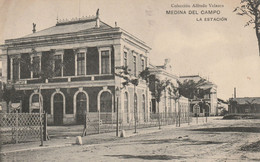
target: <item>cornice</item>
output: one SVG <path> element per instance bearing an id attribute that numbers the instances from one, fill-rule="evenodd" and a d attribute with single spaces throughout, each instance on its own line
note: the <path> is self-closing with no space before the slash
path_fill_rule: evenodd
<path id="1" fill-rule="evenodd" d="M 95 31 L 94 29 L 91 33 L 88 29 L 88 31 L 84 31 L 73 33 L 58 34 L 34 37 L 25 37 L 16 39 L 12 39 L 6 40 L 4 45 L 1 45 L 2 48 L 7 48 L 19 49 L 19 47 L 23 48 L 25 47 L 46 46 L 75 43 L 88 42 L 103 40 L 119 39 L 121 37 L 121 33 L 117 30 L 113 30 L 115 29 L 113 28 L 109 30 L 101 30 Z"/>
<path id="2" fill-rule="evenodd" d="M 150 48 L 145 42 L 138 38 L 128 32 L 121 28 L 120 27 L 120 32 L 121 30 L 123 34 L 133 40 L 137 43 L 142 45 L 142 46 L 146 48 L 147 51 L 151 50 L 151 46 Z"/>

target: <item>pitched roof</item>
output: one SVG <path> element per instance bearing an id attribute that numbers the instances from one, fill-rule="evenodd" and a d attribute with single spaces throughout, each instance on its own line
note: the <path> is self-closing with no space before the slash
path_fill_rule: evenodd
<path id="1" fill-rule="evenodd" d="M 212 82 L 205 79 L 198 75 L 191 75 L 189 76 L 180 76 L 180 81 L 183 82 L 186 80 L 193 80 L 194 82 L 198 82 L 202 79 L 206 80 L 204 81 L 206 82 L 203 82 L 196 86 L 202 89 L 208 89 L 213 87 L 217 87 L 217 85 Z"/>
<path id="2" fill-rule="evenodd" d="M 248 104 L 248 102 L 252 104 L 260 104 L 260 97 L 246 97 L 242 98 L 234 98 L 233 100 L 237 102 L 239 104 Z"/>
<path id="3" fill-rule="evenodd" d="M 202 78 L 198 75 L 190 75 L 188 76 L 180 76 L 180 78 L 190 78 L 198 77 Z"/>
<path id="4" fill-rule="evenodd" d="M 70 21 L 62 22 L 58 22 L 56 25 L 46 29 L 30 34 L 23 37 L 23 38 L 32 37 L 42 36 L 49 35 L 61 34 L 77 32 L 89 30 L 94 29 L 96 29 L 96 18 L 91 18 L 93 19 L 87 19 L 79 20 L 81 19 Z M 100 27 L 97 29 L 105 29 L 112 28 L 112 27 L 101 21 L 100 22 Z"/>

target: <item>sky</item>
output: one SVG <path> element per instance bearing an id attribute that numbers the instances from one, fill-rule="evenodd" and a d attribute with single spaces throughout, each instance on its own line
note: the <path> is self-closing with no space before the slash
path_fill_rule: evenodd
<path id="1" fill-rule="evenodd" d="M 236 87 L 237 93 L 237 97 L 260 97 L 260 60 L 255 33 L 253 26 L 244 27 L 248 19 L 244 17 L 236 15 L 233 11 L 239 4 L 240 0 L 136 0 L 112 0 L 108 1 L 104 0 L 0 0 L 0 44 L 3 44 L 6 39 L 18 38 L 32 33 L 32 23 L 37 23 L 36 30 L 38 31 L 55 25 L 57 17 L 60 19 L 69 19 L 83 16 L 94 15 L 99 7 L 101 20 L 112 26 L 117 22 L 118 26 L 124 29 L 147 43 L 152 49 L 149 55 L 151 63 L 158 65 L 163 64 L 165 58 L 169 58 L 173 69 L 173 73 L 177 75 L 200 75 L 215 83 L 218 87 L 218 97 L 226 100 L 232 96 L 234 87 Z M 227 21 L 196 21 L 200 18 L 204 19 L 208 17 L 222 17 L 227 18 Z M 192 5 L 194 4 L 207 5 L 207 7 L 172 7 L 172 5 Z M 173 10 L 177 12 L 185 10 L 187 14 L 166 14 L 166 10 Z M 204 11 L 220 10 L 220 14 L 201 14 L 202 9 Z M 216 8 L 209 7 L 209 4 L 216 4 L 224 6 Z M 188 14 L 188 10 L 195 10 L 200 14 Z"/>

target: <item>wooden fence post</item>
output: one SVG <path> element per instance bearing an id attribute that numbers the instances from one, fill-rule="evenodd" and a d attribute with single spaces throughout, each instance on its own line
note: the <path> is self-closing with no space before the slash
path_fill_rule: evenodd
<path id="1" fill-rule="evenodd" d="M 16 121 L 16 124 L 15 122 L 16 126 L 16 130 L 15 128 L 16 132 L 16 145 L 18 142 L 18 132 L 19 132 L 18 128 L 19 130 L 18 126 L 20 126 L 18 124 L 19 120 L 18 122 L 18 117 L 19 113 L 18 115 L 18 110 L 16 110 L 16 116 L 15 114 L 16 119 L 15 117 Z"/>
<path id="2" fill-rule="evenodd" d="M 40 119 L 40 138 L 41 142 L 40 146 L 43 146 L 43 127 L 42 116 L 41 109 L 40 111 L 39 117 Z"/>
<path id="3" fill-rule="evenodd" d="M 47 114 L 45 111 L 44 115 L 43 126 L 43 140 L 46 141 L 47 141 L 47 135 L 48 137 L 47 132 Z"/>

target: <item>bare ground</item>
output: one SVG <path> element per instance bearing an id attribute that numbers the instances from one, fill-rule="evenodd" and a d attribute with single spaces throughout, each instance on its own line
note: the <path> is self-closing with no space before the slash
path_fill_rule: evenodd
<path id="1" fill-rule="evenodd" d="M 249 161 L 260 161 L 259 143 L 260 139 L 260 120 L 220 120 L 220 118 L 211 118 L 208 123 L 201 125 L 194 124 L 188 127 L 177 128 L 173 126 L 162 127 L 162 131 L 148 134 L 135 136 L 127 138 L 120 138 L 109 141 L 101 141 L 97 144 L 88 144 L 80 146 L 76 145 L 68 147 L 54 148 L 24 152 L 10 153 L 2 156 L 2 161 L 146 161 L 150 160 L 155 161 L 163 161 L 167 160 L 172 161 Z"/>

